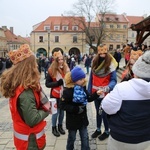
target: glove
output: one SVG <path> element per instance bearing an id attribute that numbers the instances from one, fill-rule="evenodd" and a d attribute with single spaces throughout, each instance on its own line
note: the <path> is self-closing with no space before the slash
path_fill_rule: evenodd
<path id="1" fill-rule="evenodd" d="M 63 80 L 61 79 L 60 78 L 57 82 L 59 86 L 63 85 Z"/>
<path id="2" fill-rule="evenodd" d="M 79 106 L 79 109 L 78 114 L 81 114 L 84 110 L 85 106 Z"/>

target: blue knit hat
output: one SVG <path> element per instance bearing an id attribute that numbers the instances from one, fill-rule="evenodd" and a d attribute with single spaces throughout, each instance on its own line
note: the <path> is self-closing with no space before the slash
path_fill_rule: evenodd
<path id="1" fill-rule="evenodd" d="M 80 67 L 76 66 L 71 70 L 71 77 L 73 82 L 75 82 L 81 79 L 85 78 L 85 76 L 86 76 L 84 72 Z"/>

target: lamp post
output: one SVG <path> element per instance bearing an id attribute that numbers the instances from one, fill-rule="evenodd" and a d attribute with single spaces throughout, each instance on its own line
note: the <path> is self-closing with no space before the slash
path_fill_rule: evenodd
<path id="1" fill-rule="evenodd" d="M 46 30 L 48 31 L 48 59 L 50 55 L 50 29 Z"/>

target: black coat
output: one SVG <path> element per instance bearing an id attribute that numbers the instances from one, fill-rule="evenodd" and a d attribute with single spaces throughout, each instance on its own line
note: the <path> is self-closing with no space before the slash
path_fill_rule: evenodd
<path id="1" fill-rule="evenodd" d="M 87 115 L 87 109 L 85 105 L 84 110 L 83 112 L 79 114 L 78 111 L 79 113 L 79 106 L 81 106 L 81 103 L 77 103 L 73 102 L 73 96 L 74 88 L 64 88 L 63 95 L 60 101 L 60 108 L 66 111 L 66 128 L 71 130 L 75 130 L 81 128 L 84 124 L 84 126 L 88 126 L 89 123 Z M 98 96 L 96 92 L 91 95 L 89 95 L 86 89 L 86 88 L 84 89 L 87 95 L 87 98 L 88 102 L 91 102 L 98 98 Z"/>

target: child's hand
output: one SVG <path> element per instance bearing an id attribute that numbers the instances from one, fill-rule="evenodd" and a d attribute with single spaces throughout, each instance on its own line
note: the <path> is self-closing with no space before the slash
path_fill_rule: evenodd
<path id="1" fill-rule="evenodd" d="M 97 95 L 99 95 L 99 96 L 104 94 L 104 91 L 101 89 L 97 91 Z"/>

